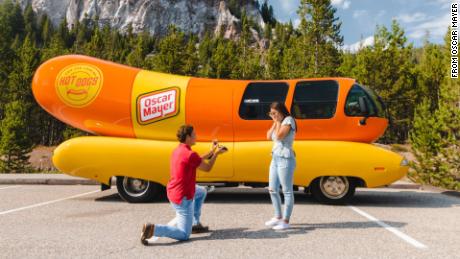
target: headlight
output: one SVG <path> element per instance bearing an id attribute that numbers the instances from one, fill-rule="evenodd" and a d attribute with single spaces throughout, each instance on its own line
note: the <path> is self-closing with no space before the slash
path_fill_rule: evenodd
<path id="1" fill-rule="evenodd" d="M 405 158 L 401 161 L 400 166 L 408 166 L 409 164 L 408 160 Z"/>

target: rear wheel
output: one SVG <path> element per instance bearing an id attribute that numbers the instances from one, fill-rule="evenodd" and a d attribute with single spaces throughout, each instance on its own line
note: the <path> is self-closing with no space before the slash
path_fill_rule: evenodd
<path id="1" fill-rule="evenodd" d="M 348 201 L 354 194 L 356 186 L 355 179 L 342 176 L 324 176 L 314 180 L 311 185 L 310 189 L 311 193 L 315 199 L 323 203 L 330 204 L 343 204 Z"/>
<path id="2" fill-rule="evenodd" d="M 117 188 L 118 192 L 122 199 L 128 202 L 133 203 L 139 203 L 148 202 L 153 200 L 158 197 L 164 187 L 159 184 L 142 179 L 119 176 L 117 179 Z"/>

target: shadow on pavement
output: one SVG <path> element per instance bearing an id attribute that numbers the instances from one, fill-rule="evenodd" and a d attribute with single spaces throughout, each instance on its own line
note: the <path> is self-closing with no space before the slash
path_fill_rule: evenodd
<path id="1" fill-rule="evenodd" d="M 200 241 L 218 240 L 247 239 L 277 239 L 288 238 L 292 235 L 303 235 L 308 233 L 317 229 L 357 229 L 382 228 L 373 222 L 365 221 L 363 222 L 338 222 L 330 223 L 308 224 L 292 224 L 290 229 L 283 231 L 276 231 L 269 229 L 256 230 L 252 231 L 247 228 L 235 228 L 215 230 L 204 236 L 194 237 L 192 236 L 189 241 L 183 242 L 175 241 L 168 243 L 154 243 L 149 245 L 154 246 L 164 246 L 179 245 L 184 243 Z M 398 228 L 405 226 L 408 223 L 384 221 L 388 225 Z"/>

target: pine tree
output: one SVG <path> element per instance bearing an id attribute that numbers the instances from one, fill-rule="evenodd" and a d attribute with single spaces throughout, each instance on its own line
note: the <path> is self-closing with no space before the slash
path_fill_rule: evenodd
<path id="1" fill-rule="evenodd" d="M 29 171 L 28 160 L 28 154 L 31 150 L 33 145 L 29 138 L 25 129 L 27 128 L 27 112 L 30 105 L 25 105 L 25 103 L 18 100 L 7 104 L 5 112 L 5 118 L 0 123 L 1 138 L 0 139 L 0 172 L 7 173 L 23 173 Z"/>
<path id="2" fill-rule="evenodd" d="M 40 35 L 39 40 L 43 47 L 44 46 L 48 45 L 50 41 L 53 34 L 54 29 L 52 24 L 47 15 L 45 14 L 41 16 L 39 28 Z"/>
<path id="3" fill-rule="evenodd" d="M 199 68 L 197 74 L 201 77 L 209 77 L 211 72 L 211 65 L 210 65 L 212 53 L 213 48 L 211 38 L 208 32 L 205 35 L 199 44 L 198 50 Z"/>
<path id="4" fill-rule="evenodd" d="M 353 68 L 356 67 L 356 55 L 352 53 L 348 52 L 344 52 L 343 54 L 342 52 L 342 61 L 339 68 L 338 67 L 338 71 L 341 76 L 348 77 L 353 77 Z"/>
<path id="5" fill-rule="evenodd" d="M 340 55 L 338 48 L 343 44 L 343 38 L 340 34 L 341 23 L 338 17 L 335 17 L 336 9 L 332 7 L 330 0 L 301 0 L 300 5 L 297 12 L 301 20 L 299 28 L 302 35 L 302 48 L 310 52 L 313 60 L 310 65 L 312 69 L 305 75 L 309 77 L 312 72 L 314 77 L 326 76 L 332 76 L 337 75 L 337 69 L 340 63 Z"/>
<path id="6" fill-rule="evenodd" d="M 11 45 L 17 45 L 19 44 L 24 33 L 24 20 L 21 9 L 18 3 L 14 4 L 11 0 L 7 0 L 2 4 L 0 6 L 0 75 L 0 120 L 2 117 L 2 104 L 6 104 L 6 93 L 8 92 L 7 87 L 8 77 L 12 70 L 15 57 L 15 52 Z"/>
<path id="7" fill-rule="evenodd" d="M 271 26 L 275 25 L 276 24 L 276 20 L 274 17 L 273 8 L 272 6 L 268 4 L 268 0 L 264 0 L 260 10 L 263 21 Z"/>
<path id="8" fill-rule="evenodd" d="M 148 32 L 144 32 L 139 35 L 135 37 L 137 42 L 135 43 L 135 47 L 127 57 L 127 63 L 128 65 L 140 68 L 144 68 L 146 65 L 144 60 L 147 55 L 149 51 L 150 40 L 149 37 L 150 37 Z"/>
<path id="9" fill-rule="evenodd" d="M 226 79 L 233 78 L 234 74 L 232 74 L 234 70 L 237 70 L 236 66 L 238 59 L 236 51 L 236 44 L 232 41 L 219 36 L 213 40 L 212 44 L 213 48 L 210 59 L 209 63 L 209 67 L 208 76 L 212 78 L 221 78 Z"/>
<path id="10" fill-rule="evenodd" d="M 64 55 L 68 53 L 68 49 L 66 48 L 64 40 L 60 35 L 59 33 L 55 33 L 51 38 L 50 41 L 49 46 L 43 49 L 42 48 L 41 54 L 42 52 L 42 57 L 41 62 L 45 62 L 47 60 L 60 55 Z"/>
<path id="11" fill-rule="evenodd" d="M 168 35 L 163 38 L 159 43 L 158 52 L 149 60 L 151 63 L 150 67 L 154 70 L 168 73 L 177 74 L 183 74 L 184 61 L 185 53 L 185 40 L 184 33 L 179 30 L 174 26 L 170 26 L 169 29 Z"/>
<path id="12" fill-rule="evenodd" d="M 306 77 L 310 77 L 307 71 L 306 63 L 310 63 L 309 62 L 308 56 L 304 56 L 304 50 L 302 44 L 295 44 L 299 41 L 297 37 L 293 37 L 291 36 L 286 46 L 283 51 L 283 54 L 281 62 L 280 72 L 282 78 L 289 79 L 299 78 Z"/>
<path id="13" fill-rule="evenodd" d="M 385 134 L 380 140 L 385 143 L 403 143 L 407 140 L 409 131 L 413 117 L 415 105 L 417 97 L 417 70 L 414 66 L 415 61 L 411 44 L 406 44 L 407 39 L 404 35 L 404 32 L 396 21 L 393 21 L 391 31 L 384 27 L 377 26 L 373 45 L 362 49 L 356 54 L 356 65 L 352 70 L 352 75 L 361 83 L 368 86 L 376 91 L 379 96 L 384 100 L 389 108 L 389 113 L 393 123 L 389 127 Z"/>
<path id="14" fill-rule="evenodd" d="M 272 27 L 268 22 L 266 25 L 265 23 L 264 32 L 264 38 L 268 40 L 271 40 L 272 38 Z"/>
<path id="15" fill-rule="evenodd" d="M 9 93 L 8 95 L 10 100 L 20 100 L 29 103 L 33 103 L 33 98 L 31 90 L 31 84 L 33 75 L 35 70 L 38 66 L 39 62 L 39 55 L 34 43 L 33 43 L 29 37 L 26 37 L 23 44 L 17 51 L 17 57 L 13 63 L 13 72 L 9 76 Z"/>
<path id="16" fill-rule="evenodd" d="M 434 105 L 429 102 L 434 97 L 429 94 L 425 97 L 425 101 L 417 107 L 412 128 L 409 136 L 417 161 L 412 165 L 415 170 L 411 175 L 414 179 L 421 182 L 453 189 L 460 190 L 460 85 L 457 80 L 451 79 L 449 75 L 450 39 L 450 28 L 446 35 L 444 49 L 441 50 L 441 55 L 442 61 L 432 61 L 437 59 L 438 50 L 425 46 L 425 58 L 431 60 L 431 65 L 435 68 L 440 64 L 444 64 L 443 69 L 445 77 L 443 78 L 439 88 L 439 93 L 435 100 L 438 103 Z M 423 64 L 424 60 L 420 66 L 423 71 L 428 64 Z"/>
<path id="17" fill-rule="evenodd" d="M 14 3 L 10 0 L 6 0 L 3 4 L 0 5 L 0 28 L 2 29 L 0 32 L 3 37 L 1 42 L 5 43 L 6 45 L 10 44 L 16 36 L 20 36 L 23 40 L 25 32 L 25 27 L 24 16 L 21 8 L 18 2 Z"/>
<path id="18" fill-rule="evenodd" d="M 81 23 L 77 20 L 75 21 L 70 32 L 71 37 L 76 39 L 73 42 L 73 52 L 76 53 L 81 54 L 85 54 L 85 43 L 88 42 L 91 37 L 92 33 L 90 25 L 90 21 L 87 16 L 86 13 L 84 18 Z"/>
<path id="19" fill-rule="evenodd" d="M 192 34 L 188 36 L 188 41 L 185 52 L 185 56 L 184 65 L 183 69 L 184 75 L 193 76 L 197 74 L 199 63 L 198 52 L 196 46 L 197 42 L 197 38 L 193 35 Z"/>
<path id="20" fill-rule="evenodd" d="M 445 64 L 443 56 L 441 47 L 437 45 L 425 41 L 423 48 L 423 51 L 419 68 L 418 78 L 419 82 L 418 100 L 420 100 L 421 96 L 429 98 L 432 105 L 429 109 L 433 111 L 438 107 L 440 90 L 441 85 L 446 75 L 445 70 Z"/>
<path id="21" fill-rule="evenodd" d="M 104 56 L 106 47 L 104 43 L 104 39 L 101 34 L 101 32 L 98 26 L 95 26 L 90 41 L 85 44 L 85 47 L 84 54 L 94 57 L 100 58 L 102 59 L 106 58 Z"/>
<path id="22" fill-rule="evenodd" d="M 278 44 L 270 44 L 270 46 L 266 55 L 265 64 L 266 62 L 265 74 L 264 79 L 268 80 L 273 79 L 280 79 L 280 66 L 282 58 L 282 52 Z"/>
<path id="23" fill-rule="evenodd" d="M 238 58 L 237 64 L 233 70 L 232 75 L 233 78 L 246 79 L 254 79 L 255 75 L 254 70 L 258 66 L 255 64 L 260 63 L 255 61 L 258 57 L 257 58 L 256 48 L 251 47 L 252 42 L 251 29 L 250 25 L 251 23 L 250 19 L 244 10 L 241 15 L 241 32 L 240 36 L 238 40 L 237 54 Z"/>
<path id="24" fill-rule="evenodd" d="M 67 49 L 71 47 L 73 44 L 74 39 L 69 30 L 68 27 L 67 19 L 64 17 L 64 18 L 60 23 L 56 32 L 59 39 L 64 43 L 64 47 Z"/>

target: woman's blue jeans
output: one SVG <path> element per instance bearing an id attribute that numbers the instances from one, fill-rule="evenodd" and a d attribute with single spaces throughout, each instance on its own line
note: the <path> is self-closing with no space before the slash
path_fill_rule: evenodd
<path id="1" fill-rule="evenodd" d="M 292 213 L 294 203 L 293 182 L 293 174 L 296 166 L 296 162 L 295 157 L 286 158 L 273 155 L 272 160 L 270 165 L 269 182 L 269 191 L 272 203 L 274 207 L 276 219 L 281 217 L 285 220 L 289 221 Z M 284 210 L 282 215 L 281 213 L 281 198 L 279 192 L 279 188 L 281 184 L 284 197 Z"/>

